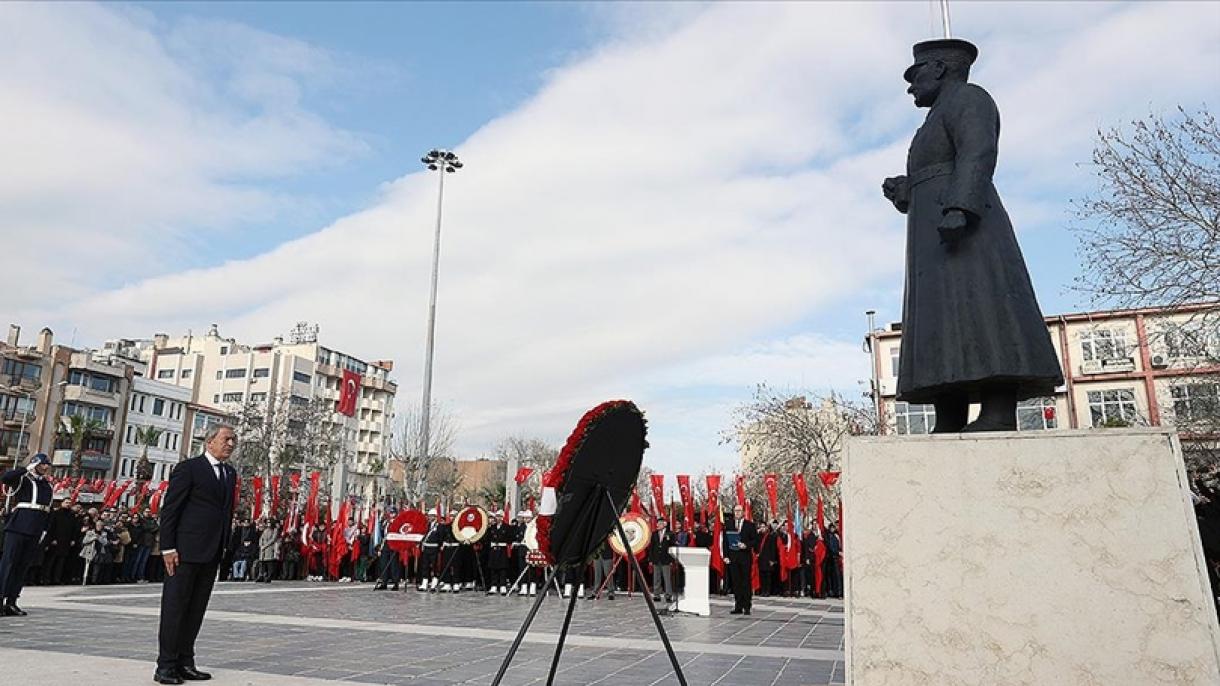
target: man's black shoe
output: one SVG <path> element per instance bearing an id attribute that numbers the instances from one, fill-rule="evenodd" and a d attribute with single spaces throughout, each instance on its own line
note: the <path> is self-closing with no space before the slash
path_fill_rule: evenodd
<path id="1" fill-rule="evenodd" d="M 744 612 L 740 609 L 735 609 L 730 612 L 731 615 L 739 615 L 743 613 Z"/>
<path id="2" fill-rule="evenodd" d="M 195 667 L 188 667 L 184 666 L 178 668 L 178 675 L 182 680 L 197 681 L 208 680 L 212 678 L 211 674 L 197 670 Z"/>
<path id="3" fill-rule="evenodd" d="M 399 589 L 399 583 L 396 582 L 392 585 L 391 590 L 396 591 L 400 590 Z"/>
<path id="4" fill-rule="evenodd" d="M 29 614 L 27 612 L 21 609 L 14 603 L 8 603 L 6 607 L 11 617 L 12 616 L 26 616 Z"/>
<path id="5" fill-rule="evenodd" d="M 747 608 L 747 609 L 744 610 L 744 614 L 746 615 L 750 615 L 751 614 L 751 610 Z"/>
<path id="6" fill-rule="evenodd" d="M 386 590 L 387 586 L 383 583 L 378 583 L 374 586 L 373 590 L 375 591 Z"/>
<path id="7" fill-rule="evenodd" d="M 153 681 L 163 684 L 175 684 L 179 685 L 184 683 L 182 678 L 178 674 L 176 670 L 170 669 L 158 669 L 154 672 Z"/>
<path id="8" fill-rule="evenodd" d="M 10 610 L 10 608 L 6 605 L 0 605 L 0 616 L 16 616 L 16 614 Z"/>

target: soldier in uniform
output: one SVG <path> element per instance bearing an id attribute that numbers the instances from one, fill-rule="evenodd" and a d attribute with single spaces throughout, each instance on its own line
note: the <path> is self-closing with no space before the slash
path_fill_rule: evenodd
<path id="1" fill-rule="evenodd" d="M 441 549 L 440 563 L 442 574 L 439 591 L 457 593 L 461 591 L 461 584 L 459 573 L 461 545 L 457 540 L 448 517 L 446 517 L 438 526 Z"/>
<path id="2" fill-rule="evenodd" d="M 499 514 L 493 512 L 490 516 L 492 523 L 483 539 L 487 546 L 487 566 L 489 574 L 487 581 L 487 595 L 498 593 L 506 596 L 508 591 L 507 580 L 508 559 L 507 550 L 508 546 L 512 541 L 512 532 L 502 522 Z"/>
<path id="3" fill-rule="evenodd" d="M 11 498 L 12 510 L 8 516 L 4 530 L 3 552 L 0 558 L 0 616 L 24 616 L 29 614 L 16 605 L 23 587 L 27 569 L 46 530 L 49 521 L 53 490 L 46 476 L 50 469 L 50 460 L 44 453 L 38 453 L 31 458 L 28 466 L 7 471 L 0 478 L 3 483 L 13 491 Z"/>
<path id="4" fill-rule="evenodd" d="M 527 556 L 529 549 L 525 541 L 525 536 L 533 516 L 532 512 L 527 510 L 520 513 L 521 521 L 513 537 L 513 552 L 519 576 L 524 569 L 525 574 L 518 588 L 518 596 L 524 596 L 527 592 L 531 595 L 535 595 L 537 590 L 537 575 L 539 570 L 530 566 L 527 561 Z"/>
<path id="5" fill-rule="evenodd" d="M 419 584 L 418 590 L 423 591 L 436 589 L 438 584 L 436 565 L 443 537 L 443 533 L 439 525 L 435 514 L 428 514 L 429 528 L 421 542 L 421 551 L 418 569 Z"/>

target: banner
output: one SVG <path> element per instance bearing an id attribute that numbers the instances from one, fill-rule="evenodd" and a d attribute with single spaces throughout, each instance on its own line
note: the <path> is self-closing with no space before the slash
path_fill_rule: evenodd
<path id="1" fill-rule="evenodd" d="M 631 495 L 631 499 L 630 512 L 636 514 L 642 513 L 642 507 L 637 490 L 633 488 Z"/>
<path id="2" fill-rule="evenodd" d="M 278 516 L 279 508 L 281 477 L 280 475 L 274 475 L 270 477 L 271 500 L 270 509 L 270 517 L 274 519 Z"/>
<path id="3" fill-rule="evenodd" d="M 722 548 L 723 524 L 723 517 L 718 505 L 712 512 L 713 519 L 712 526 L 712 542 L 710 552 L 710 566 L 723 580 L 725 569 L 724 552 Z M 712 476 L 708 476 L 709 484 L 709 500 L 715 499 L 716 491 L 710 488 Z M 719 481 L 718 474 L 715 480 Z"/>
<path id="4" fill-rule="evenodd" d="M 680 498 L 684 509 L 684 519 L 686 531 L 691 533 L 693 538 L 694 524 L 694 508 L 689 475 L 678 475 L 677 480 Z"/>
<path id="5" fill-rule="evenodd" d="M 262 514 L 263 492 L 263 478 L 260 476 L 253 476 L 252 481 L 253 509 L 252 519 L 256 522 L 260 519 Z"/>
<path id="6" fill-rule="evenodd" d="M 660 474 L 651 474 L 650 480 L 654 509 L 654 516 L 659 517 L 664 517 L 665 513 L 663 491 L 664 475 Z"/>
<path id="7" fill-rule="evenodd" d="M 809 495 L 807 485 L 803 473 L 794 473 L 793 478 L 794 486 L 799 505 L 799 511 L 807 511 L 809 502 Z"/>
<path id="8" fill-rule="evenodd" d="M 819 473 L 819 479 L 826 490 L 831 490 L 836 483 L 841 473 L 837 471 L 824 471 Z"/>
<path id="9" fill-rule="evenodd" d="M 773 473 L 769 473 L 764 476 L 764 483 L 770 508 L 771 518 L 778 518 L 778 475 Z"/>
<path id="10" fill-rule="evenodd" d="M 341 414 L 351 417 L 355 417 L 360 389 L 360 375 L 355 372 L 344 369 L 341 383 L 340 396 L 336 411 Z"/>
<path id="11" fill-rule="evenodd" d="M 304 528 L 316 526 L 319 514 L 318 501 L 318 494 L 320 486 L 320 480 L 321 476 L 320 472 L 312 472 L 310 475 L 310 488 L 306 507 Z"/>
<path id="12" fill-rule="evenodd" d="M 159 514 L 159 510 L 162 498 L 168 486 L 168 481 L 162 481 L 157 487 L 152 497 L 150 504 L 150 508 L 151 514 L 155 516 Z"/>
<path id="13" fill-rule="evenodd" d="M 705 522 L 710 526 L 711 522 L 707 521 L 706 517 L 718 517 L 720 512 L 719 495 L 719 491 L 721 480 L 721 475 L 706 475 L 707 496 L 705 518 Z"/>
<path id="14" fill-rule="evenodd" d="M 822 496 L 820 494 L 817 499 L 816 516 L 816 520 L 819 536 L 825 536 L 825 524 L 824 505 Z"/>
<path id="15" fill-rule="evenodd" d="M 514 477 L 514 481 L 519 485 L 524 483 L 533 473 L 535 469 L 528 467 L 520 467 L 517 471 Z"/>
<path id="16" fill-rule="evenodd" d="M 745 479 L 744 475 L 737 475 L 735 479 L 737 505 L 743 509 L 747 519 L 751 519 L 750 514 L 750 506 L 745 494 Z"/>

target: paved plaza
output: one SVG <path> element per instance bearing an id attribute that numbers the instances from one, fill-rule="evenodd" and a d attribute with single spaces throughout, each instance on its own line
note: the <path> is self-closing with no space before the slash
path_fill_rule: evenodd
<path id="1" fill-rule="evenodd" d="M 214 671 L 216 684 L 278 684 L 304 686 L 341 682 L 419 686 L 490 684 L 529 606 L 529 599 L 492 597 L 468 592 L 459 595 L 372 591 L 371 585 L 288 583 L 270 585 L 219 583 L 198 643 L 199 666 Z M 75 683 L 84 678 L 115 684 L 151 682 L 155 654 L 159 585 L 89 588 L 28 588 L 21 602 L 31 615 L 0 619 L 0 663 L 15 680 L 5 684 Z M 663 619 L 690 686 L 828 686 L 843 682 L 843 618 L 841 602 L 758 598 L 752 616 L 730 616 L 731 600 L 714 598 L 713 617 L 670 616 Z M 614 684 L 622 686 L 677 684 L 642 597 L 619 595 L 616 600 L 579 601 L 555 684 L 570 685 Z M 565 606 L 548 597 L 503 683 L 507 686 L 545 683 Z"/>

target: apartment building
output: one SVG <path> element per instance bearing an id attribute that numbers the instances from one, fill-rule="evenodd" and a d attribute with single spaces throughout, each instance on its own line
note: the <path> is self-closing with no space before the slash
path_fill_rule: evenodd
<path id="1" fill-rule="evenodd" d="M 388 378 L 393 367 L 390 361 L 369 361 L 318 343 L 317 328 L 299 323 L 286 340 L 280 336 L 268 343 L 248 345 L 222 335 L 214 323 L 204 334 L 173 337 L 159 333 L 151 339 L 118 339 L 107 343 L 105 348 L 139 360 L 146 366 L 145 376 L 158 383 L 176 386 L 189 392 L 190 438 L 196 442 L 208 424 L 229 419 L 244 403 L 266 401 L 274 395 L 288 398 L 292 403 L 306 403 L 319 398 L 338 404 L 345 370 L 360 378 L 355 417 L 333 412 L 329 419 L 331 429 L 342 436 L 343 480 L 349 493 L 364 492 L 373 481 L 383 480 L 389 451 L 396 384 Z"/>
<path id="2" fill-rule="evenodd" d="M 191 393 L 190 389 L 141 377 L 134 377 L 127 404 L 126 420 L 123 430 L 117 476 L 121 478 L 136 478 L 141 457 L 146 455 L 149 462 L 151 482 L 155 485 L 168 478 L 170 472 L 177 463 L 188 456 L 190 447 Z"/>
<path id="3" fill-rule="evenodd" d="M 1172 309 L 1136 309 L 1087 312 L 1048 316 L 1045 321 L 1066 380 L 1050 397 L 1025 400 L 1018 409 L 1018 426 L 1021 431 L 1139 425 L 1179 427 L 1186 451 L 1198 451 L 1218 437 L 1214 434 L 1220 418 L 1220 330 L 1216 325 L 1217 305 L 1209 304 Z M 874 397 L 886 431 L 901 434 L 930 433 L 934 423 L 933 407 L 896 401 L 895 396 L 902 333 L 900 323 L 870 332 L 867 341 L 873 364 Z"/>

